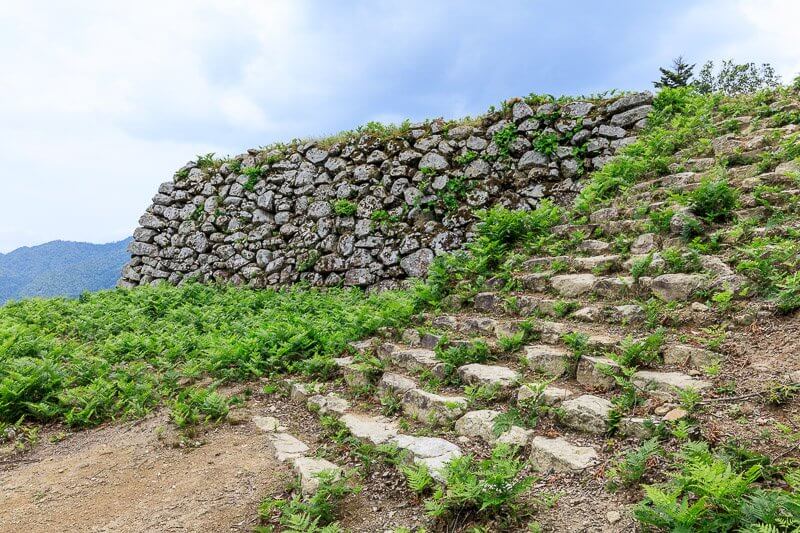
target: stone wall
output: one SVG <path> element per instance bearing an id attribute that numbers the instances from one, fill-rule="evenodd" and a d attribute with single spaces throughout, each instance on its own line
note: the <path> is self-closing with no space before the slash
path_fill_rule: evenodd
<path id="1" fill-rule="evenodd" d="M 248 152 L 223 162 L 203 159 L 186 164 L 170 181 L 162 184 L 140 221 L 129 249 L 132 256 L 118 284 L 127 287 L 165 280 L 173 284 L 189 279 L 230 282 L 261 287 L 281 285 L 303 280 L 315 285 L 395 286 L 403 278 L 423 276 L 434 255 L 461 247 L 473 235 L 476 222 L 475 211 L 497 205 L 523 209 L 534 207 L 545 197 L 560 203 L 569 202 L 580 189 L 583 176 L 604 164 L 617 149 L 633 141 L 651 108 L 652 95 L 642 92 L 615 99 L 532 105 L 518 98 L 476 119 L 451 122 L 434 120 L 388 131 L 372 127 L 333 140 L 292 144 Z"/>

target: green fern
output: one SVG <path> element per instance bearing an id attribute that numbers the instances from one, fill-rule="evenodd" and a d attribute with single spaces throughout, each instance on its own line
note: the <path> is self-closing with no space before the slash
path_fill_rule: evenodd
<path id="1" fill-rule="evenodd" d="M 404 465 L 400 468 L 407 481 L 408 486 L 414 493 L 419 495 L 428 492 L 433 485 L 434 481 L 427 466 L 423 464 L 416 465 Z"/>

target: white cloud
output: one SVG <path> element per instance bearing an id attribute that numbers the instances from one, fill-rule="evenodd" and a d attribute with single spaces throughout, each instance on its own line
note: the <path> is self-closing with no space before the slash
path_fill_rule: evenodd
<path id="1" fill-rule="evenodd" d="M 665 32 L 661 38 L 661 51 L 664 56 L 673 57 L 681 54 L 698 63 L 708 60 L 717 61 L 730 58 L 740 62 L 771 63 L 786 83 L 800 73 L 800 51 L 798 47 L 797 26 L 800 19 L 800 3 L 795 0 L 712 0 L 697 4 L 679 17 L 670 32 Z"/>
<path id="2" fill-rule="evenodd" d="M 598 86 L 610 79 L 580 79 L 583 69 L 609 55 L 602 49 L 583 50 L 581 39 L 596 28 L 575 27 L 570 8 L 513 0 L 501 3 L 411 0 L 405 2 L 294 0 L 142 0 L 135 2 L 29 0 L 5 3 L 0 21 L 0 63 L 4 66 L 0 91 L 0 187 L 4 199 L 0 213 L 0 251 L 57 238 L 104 241 L 128 236 L 160 182 L 197 153 L 231 154 L 273 141 L 329 133 L 375 119 L 395 122 L 427 115 L 452 117 L 480 112 L 484 106 L 509 96 L 507 87 L 521 87 L 523 95 L 566 72 L 574 88 Z M 652 40 L 633 50 L 624 39 L 597 40 L 624 59 L 597 69 L 621 87 L 645 87 L 655 64 L 684 52 L 699 59 L 730 56 L 774 62 L 785 79 L 800 69 L 794 26 L 800 18 L 798 3 L 778 0 L 709 0 L 670 20 L 656 20 Z M 571 42 L 576 58 L 552 54 Z M 616 32 L 625 27 L 625 19 L 595 24 L 613 24 Z M 617 18 L 623 9 L 603 16 Z"/>

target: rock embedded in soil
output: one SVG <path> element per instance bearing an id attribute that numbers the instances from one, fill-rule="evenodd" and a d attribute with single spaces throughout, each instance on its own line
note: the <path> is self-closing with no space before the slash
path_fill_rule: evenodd
<path id="1" fill-rule="evenodd" d="M 531 461 L 542 471 L 553 470 L 557 472 L 585 470 L 597 463 L 598 459 L 596 451 L 590 447 L 575 446 L 562 438 L 549 438 L 538 436 L 530 440 L 531 452 Z"/>

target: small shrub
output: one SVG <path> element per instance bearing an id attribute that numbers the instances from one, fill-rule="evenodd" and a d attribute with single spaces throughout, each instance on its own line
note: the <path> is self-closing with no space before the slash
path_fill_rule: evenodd
<path id="1" fill-rule="evenodd" d="M 458 156 L 454 159 L 457 164 L 461 166 L 465 166 L 478 158 L 479 156 L 477 153 L 471 150 L 469 150 L 463 154 Z"/>
<path id="2" fill-rule="evenodd" d="M 687 443 L 679 454 L 675 472 L 666 484 L 644 486 L 645 497 L 634 510 L 634 516 L 645 528 L 703 533 L 740 531 L 745 532 L 782 532 L 796 531 L 800 524 L 800 473 L 796 470 L 787 470 L 783 477 L 789 488 L 766 488 L 759 485 L 765 471 L 762 464 L 741 463 L 724 453 L 712 453 L 705 443 Z"/>
<path id="3" fill-rule="evenodd" d="M 553 305 L 553 311 L 557 317 L 561 318 L 565 317 L 574 311 L 578 308 L 578 303 L 573 301 L 557 300 Z"/>
<path id="4" fill-rule="evenodd" d="M 791 313 L 800 307 L 800 273 L 796 272 L 784 278 L 784 279 L 777 284 L 778 291 L 775 299 L 778 310 L 782 313 Z"/>
<path id="5" fill-rule="evenodd" d="M 469 455 L 456 458 L 448 463 L 443 473 L 445 480 L 444 486 L 438 487 L 430 498 L 425 501 L 425 507 L 428 514 L 435 518 L 442 519 L 458 516 L 463 517 L 473 514 L 482 517 L 491 517 L 499 515 L 514 516 L 520 509 L 519 502 L 520 496 L 533 484 L 534 478 L 519 478 L 525 463 L 515 457 L 515 449 L 509 445 L 499 444 L 494 449 L 490 457 L 483 460 L 477 460 Z"/>
<path id="6" fill-rule="evenodd" d="M 636 260 L 631 266 L 630 273 L 632 277 L 635 282 L 648 273 L 653 261 L 653 253 L 651 252 L 644 257 Z"/>
<path id="7" fill-rule="evenodd" d="M 550 156 L 555 155 L 559 143 L 559 139 L 557 135 L 553 133 L 546 133 L 548 134 L 541 133 L 535 137 L 532 143 L 533 149 L 545 155 Z"/>
<path id="8" fill-rule="evenodd" d="M 509 123 L 503 128 L 496 132 L 493 137 L 493 141 L 497 147 L 498 151 L 498 159 L 508 159 L 510 156 L 509 150 L 511 144 L 517 135 L 517 129 L 515 124 Z"/>
<path id="9" fill-rule="evenodd" d="M 738 203 L 739 191 L 735 188 L 731 187 L 726 179 L 703 179 L 699 187 L 690 193 L 690 201 L 693 212 L 698 216 L 710 222 L 720 222 L 730 220 Z"/>
<path id="10" fill-rule="evenodd" d="M 400 468 L 406 479 L 409 489 L 416 494 L 420 495 L 424 494 L 430 491 L 434 485 L 434 481 L 427 466 L 423 464 L 413 465 L 402 465 Z"/>

